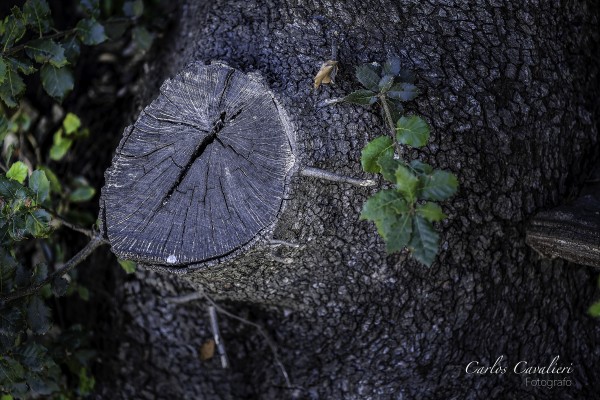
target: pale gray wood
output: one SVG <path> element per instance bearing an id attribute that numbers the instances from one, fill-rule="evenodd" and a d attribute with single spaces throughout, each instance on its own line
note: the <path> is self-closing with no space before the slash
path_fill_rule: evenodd
<path id="1" fill-rule="evenodd" d="M 159 96 L 143 111 L 133 126 L 126 129 L 111 168 L 107 172 L 102 198 L 104 228 L 114 252 L 120 257 L 144 263 L 175 266 L 201 263 L 226 256 L 248 245 L 272 226 L 281 208 L 289 174 L 294 164 L 293 135 L 285 114 L 270 92 L 257 76 L 245 74 L 223 64 L 206 65 L 193 63 L 162 85 Z"/>

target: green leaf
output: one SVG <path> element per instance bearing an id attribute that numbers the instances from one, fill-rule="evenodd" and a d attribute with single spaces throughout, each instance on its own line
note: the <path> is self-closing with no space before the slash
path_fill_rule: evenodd
<path id="1" fill-rule="evenodd" d="M 0 45 L 2 48 L 2 52 L 5 52 L 9 49 L 25 35 L 26 31 L 25 25 L 22 19 L 18 16 L 14 15 L 14 7 L 13 9 L 13 14 L 8 16 L 4 19 L 2 36 L 0 38 Z"/>
<path id="2" fill-rule="evenodd" d="M 589 315 L 593 317 L 600 317 L 600 301 L 597 301 L 589 307 L 588 312 Z"/>
<path id="3" fill-rule="evenodd" d="M 381 156 L 393 157 L 394 152 L 393 141 L 388 136 L 381 136 L 368 143 L 362 151 L 361 156 L 361 164 L 364 171 L 373 173 L 377 173 L 381 171 L 381 167 L 377 163 Z"/>
<path id="4" fill-rule="evenodd" d="M 386 96 L 385 101 L 388 106 L 392 119 L 392 121 L 396 121 L 401 117 L 403 112 L 404 112 L 404 108 L 400 102 L 393 100 L 392 100 L 387 97 Z"/>
<path id="5" fill-rule="evenodd" d="M 80 3 L 84 12 L 88 15 L 96 18 L 100 15 L 99 0 L 81 0 Z"/>
<path id="6" fill-rule="evenodd" d="M 81 48 L 80 43 L 76 36 L 71 35 L 67 38 L 61 42 L 61 45 L 64 49 L 64 54 L 67 59 L 71 64 L 75 64 L 80 54 Z"/>
<path id="7" fill-rule="evenodd" d="M 81 42 L 87 45 L 96 45 L 104 42 L 107 38 L 105 34 L 104 27 L 98 22 L 94 18 L 90 19 L 86 19 L 79 21 L 76 26 L 78 38 L 82 41 Z"/>
<path id="8" fill-rule="evenodd" d="M 422 162 L 418 160 L 414 160 L 410 162 L 410 167 L 419 174 L 431 174 L 433 171 L 433 167 L 432 167 L 428 164 Z"/>
<path id="9" fill-rule="evenodd" d="M 391 75 L 384 75 L 381 79 L 378 84 L 379 92 L 383 93 L 387 92 L 391 87 L 394 81 L 394 77 Z"/>
<path id="10" fill-rule="evenodd" d="M 23 379 L 25 374 L 25 370 L 21 364 L 16 360 L 9 356 L 4 354 L 0 359 L 0 378 L 3 382 L 6 378 L 9 382 L 19 381 Z"/>
<path id="11" fill-rule="evenodd" d="M 17 161 L 11 165 L 10 169 L 6 173 L 6 177 L 17 181 L 22 184 L 27 177 L 28 173 L 28 168 L 22 161 Z"/>
<path id="12" fill-rule="evenodd" d="M 63 121 L 63 125 L 65 133 L 69 135 L 77 131 L 81 126 L 81 122 L 78 116 L 72 113 L 68 113 Z"/>
<path id="13" fill-rule="evenodd" d="M 7 70 L 4 81 L 0 85 L 0 97 L 5 104 L 9 107 L 17 107 L 20 96 L 25 90 L 25 85 L 22 79 L 18 73 L 13 69 L 9 67 Z"/>
<path id="14" fill-rule="evenodd" d="M 85 187 L 80 187 L 76 189 L 72 192 L 71 193 L 69 197 L 70 201 L 75 202 L 84 202 L 90 200 L 95 194 L 95 190 L 93 187 L 89 186 L 83 186 Z"/>
<path id="15" fill-rule="evenodd" d="M 124 14 L 128 17 L 140 17 L 143 13 L 144 9 L 144 5 L 142 0 L 136 0 L 134 1 L 126 1 L 123 5 L 123 10 Z"/>
<path id="16" fill-rule="evenodd" d="M 136 269 L 136 263 L 132 261 L 128 260 L 124 260 L 118 259 L 118 262 L 125 272 L 128 274 L 134 273 Z"/>
<path id="17" fill-rule="evenodd" d="M 137 48 L 141 51 L 148 51 L 152 45 L 154 38 L 154 34 L 150 33 L 144 26 L 138 26 L 133 29 L 132 33 L 132 37 L 135 44 Z"/>
<path id="18" fill-rule="evenodd" d="M 458 182 L 455 175 L 446 171 L 436 170 L 429 175 L 421 175 L 420 179 L 422 182 L 422 187 L 421 198 L 428 200 L 434 200 L 439 201 L 448 199 L 456 193 L 458 186 Z"/>
<path id="19" fill-rule="evenodd" d="M 45 237 L 50 233 L 50 229 L 49 225 L 51 218 L 48 212 L 42 209 L 38 209 L 31 212 L 29 212 L 26 218 L 26 228 L 29 233 L 34 237 Z"/>
<path id="20" fill-rule="evenodd" d="M 408 203 L 411 204 L 416 200 L 417 185 L 419 181 L 418 177 L 413 174 L 410 169 L 403 165 L 399 165 L 395 172 L 396 182 L 396 186 L 399 192 L 403 194 Z"/>
<path id="21" fill-rule="evenodd" d="M 407 213 L 408 214 L 397 215 L 387 219 L 376 222 L 378 231 L 386 243 L 386 250 L 389 254 L 402 251 L 408 244 L 410 240 L 412 232 L 412 221 L 413 217 Z"/>
<path id="22" fill-rule="evenodd" d="M 37 71 L 37 70 L 29 60 L 24 59 L 20 59 L 9 57 L 7 59 L 9 63 L 13 69 L 22 73 L 26 75 L 28 75 L 32 74 Z"/>
<path id="23" fill-rule="evenodd" d="M 52 287 L 52 292 L 55 297 L 61 297 L 65 295 L 68 289 L 69 285 L 69 281 L 62 276 L 59 276 L 54 278 L 51 285 Z"/>
<path id="24" fill-rule="evenodd" d="M 383 67 L 383 71 L 385 75 L 391 75 L 396 76 L 400 73 L 401 63 L 399 58 L 397 57 L 391 57 L 384 63 Z"/>
<path id="25" fill-rule="evenodd" d="M 77 287 L 77 291 L 79 296 L 82 300 L 87 301 L 89 300 L 89 291 L 86 287 L 79 285 Z"/>
<path id="26" fill-rule="evenodd" d="M 45 0 L 27 0 L 23 7 L 23 12 L 27 25 L 28 25 L 35 29 L 40 37 L 50 30 L 52 23 L 50 7 Z"/>
<path id="27" fill-rule="evenodd" d="M 8 69 L 6 62 L 3 58 L 0 57 L 0 84 L 2 84 L 6 78 L 7 74 L 7 67 Z"/>
<path id="28" fill-rule="evenodd" d="M 28 187 L 35 193 L 35 200 L 37 204 L 41 204 L 48 198 L 50 187 L 50 183 L 45 174 L 43 170 L 36 170 L 30 175 Z"/>
<path id="29" fill-rule="evenodd" d="M 29 326 L 32 330 L 34 334 L 38 335 L 42 335 L 46 333 L 50 328 L 50 311 L 42 299 L 38 296 L 33 296 L 27 308 L 27 322 Z"/>
<path id="30" fill-rule="evenodd" d="M 377 101 L 377 97 L 375 92 L 366 89 L 362 89 L 353 92 L 343 98 L 343 101 L 354 104 L 361 105 L 372 105 Z"/>
<path id="31" fill-rule="evenodd" d="M 435 222 L 440 221 L 447 217 L 443 212 L 441 208 L 438 204 L 432 202 L 428 202 L 417 206 L 416 210 L 417 214 L 418 214 L 427 220 L 431 222 Z"/>
<path id="32" fill-rule="evenodd" d="M 390 182 L 396 183 L 396 177 L 395 173 L 398 168 L 402 163 L 401 161 L 393 158 L 393 155 L 381 155 L 377 161 L 377 164 L 380 168 L 383 178 Z"/>
<path id="33" fill-rule="evenodd" d="M 49 167 L 45 166 L 39 166 L 38 168 L 44 172 L 50 184 L 50 190 L 55 193 L 60 194 L 62 191 L 62 186 L 60 182 L 60 181 L 56 175 Z"/>
<path id="34" fill-rule="evenodd" d="M 26 44 L 25 49 L 27 55 L 40 64 L 48 62 L 58 68 L 62 67 L 68 63 L 67 59 L 65 55 L 65 51 L 63 47 L 50 39 L 39 39 Z"/>
<path id="35" fill-rule="evenodd" d="M 58 101 L 62 101 L 67 94 L 74 88 L 74 79 L 71 70 L 67 67 L 57 68 L 49 64 L 45 64 L 41 69 L 40 75 L 42 82 L 42 84 L 47 93 Z"/>
<path id="36" fill-rule="evenodd" d="M 62 129 L 59 129 L 55 134 L 53 138 L 53 144 L 50 150 L 50 158 L 56 161 L 61 160 L 65 155 L 71 146 L 74 140 L 64 137 Z"/>
<path id="37" fill-rule="evenodd" d="M 417 215 L 413 220 L 413 228 L 412 237 L 409 244 L 409 248 L 412 254 L 418 261 L 427 266 L 430 266 L 433 262 L 438 252 L 439 240 L 439 235 L 433 228 L 431 223 L 422 217 Z"/>
<path id="38" fill-rule="evenodd" d="M 404 83 L 399 83 L 392 86 L 387 93 L 390 98 L 405 102 L 410 101 L 417 97 L 419 93 L 418 89 L 414 84 L 408 83 L 402 82 Z"/>
<path id="39" fill-rule="evenodd" d="M 409 211 L 407 203 L 399 194 L 396 190 L 390 189 L 384 189 L 371 196 L 363 206 L 363 208 L 360 219 L 365 220 L 370 220 L 375 222 L 386 219 L 395 215 L 405 213 Z"/>
<path id="40" fill-rule="evenodd" d="M 374 69 L 372 65 L 368 64 L 364 64 L 356 67 L 356 77 L 361 84 L 367 89 L 374 91 L 378 91 L 379 89 L 378 85 L 380 78 L 378 74 Z"/>
<path id="41" fill-rule="evenodd" d="M 430 133 L 429 125 L 421 117 L 414 115 L 407 117 L 403 116 L 398 120 L 396 125 L 397 139 L 400 143 L 412 146 L 413 147 L 421 147 L 425 145 L 429 139 Z"/>

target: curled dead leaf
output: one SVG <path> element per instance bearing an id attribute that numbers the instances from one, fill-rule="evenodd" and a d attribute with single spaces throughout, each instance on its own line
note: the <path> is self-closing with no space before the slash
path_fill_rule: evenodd
<path id="1" fill-rule="evenodd" d="M 315 77 L 314 84 L 314 88 L 316 89 L 322 84 L 328 84 L 332 82 L 335 78 L 335 73 L 336 75 L 337 69 L 338 61 L 333 60 L 329 60 L 322 64 L 320 69 Z"/>
<path id="2" fill-rule="evenodd" d="M 206 361 L 211 359 L 214 355 L 215 349 L 215 343 L 214 339 L 209 339 L 201 345 L 200 352 L 200 358 L 202 361 Z"/>

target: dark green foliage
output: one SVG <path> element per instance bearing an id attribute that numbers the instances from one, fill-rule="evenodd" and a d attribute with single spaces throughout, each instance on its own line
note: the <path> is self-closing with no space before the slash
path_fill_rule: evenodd
<path id="1" fill-rule="evenodd" d="M 437 255 L 439 244 L 439 235 L 434 228 L 433 223 L 441 221 L 447 217 L 436 202 L 448 199 L 455 194 L 458 188 L 457 178 L 450 172 L 438 170 L 418 160 L 407 162 L 398 156 L 397 147 L 402 144 L 416 148 L 425 146 L 430 138 L 430 127 L 424 119 L 417 115 L 403 116 L 402 102 L 413 100 L 420 93 L 414 84 L 415 78 L 413 73 L 402 68 L 399 58 L 392 58 L 382 66 L 376 63 L 362 65 L 356 68 L 356 78 L 365 87 L 346 96 L 343 100 L 349 103 L 368 106 L 377 103 L 382 107 L 385 120 L 393 136 L 381 136 L 374 139 L 366 145 L 361 154 L 361 165 L 366 172 L 380 173 L 385 180 L 392 184 L 392 188 L 381 190 L 371 197 L 363 207 L 361 219 L 373 221 L 386 244 L 386 249 L 389 253 L 400 252 L 406 247 L 415 259 L 427 266 L 431 265 Z"/>

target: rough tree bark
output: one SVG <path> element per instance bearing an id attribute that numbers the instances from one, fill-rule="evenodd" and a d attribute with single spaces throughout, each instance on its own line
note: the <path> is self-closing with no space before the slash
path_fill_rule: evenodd
<path id="1" fill-rule="evenodd" d="M 556 260 L 542 260 L 524 243 L 527 219 L 540 210 L 555 206 L 577 191 L 598 154 L 598 5 L 594 2 L 484 1 L 459 2 L 387 1 L 188 1 L 181 6 L 178 25 L 147 72 L 149 84 L 143 102 L 146 106 L 158 93 L 158 86 L 190 62 L 220 60 L 242 72 L 259 72 L 289 115 L 295 130 L 301 166 L 314 166 L 352 176 L 370 178 L 359 169 L 360 150 L 369 139 L 386 132 L 380 112 L 350 106 L 318 107 L 320 100 L 343 95 L 358 87 L 353 77 L 353 66 L 397 54 L 416 72 L 423 94 L 412 108 L 432 122 L 433 140 L 427 148 L 409 155 L 457 173 L 461 185 L 459 194 L 443 207 L 449 218 L 442 226 L 442 251 L 432 268 L 424 268 L 402 255 L 388 257 L 371 223 L 357 221 L 361 206 L 373 189 L 333 183 L 296 175 L 291 179 L 288 205 L 275 223 L 274 238 L 303 245 L 298 248 L 256 248 L 222 264 L 194 272 L 189 278 L 217 299 L 263 323 L 275 339 L 296 389 L 287 390 L 259 336 L 233 323 L 221 328 L 234 371 L 218 371 L 218 363 L 202 364 L 194 355 L 197 348 L 209 336 L 204 304 L 172 305 L 164 297 L 188 292 L 191 288 L 169 274 L 140 271 L 137 281 L 127 283 L 123 301 L 124 317 L 120 324 L 117 387 L 123 397 L 158 398 L 372 398 L 430 399 L 533 398 L 583 399 L 598 396 L 600 326 L 585 313 L 595 294 L 595 274 L 591 268 Z M 525 385 L 523 376 L 512 373 L 512 366 L 520 360 L 546 366 L 558 354 L 562 365 L 573 365 L 570 388 L 543 389 Z M 312 79 L 321 63 L 330 57 L 331 40 L 339 40 L 337 85 L 312 92 Z M 502 354 L 509 371 L 504 374 L 465 374 L 465 365 L 474 360 L 489 366 Z M 291 257 L 290 265 L 277 261 Z"/>

